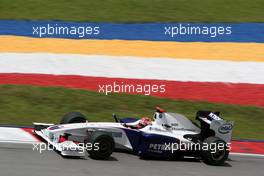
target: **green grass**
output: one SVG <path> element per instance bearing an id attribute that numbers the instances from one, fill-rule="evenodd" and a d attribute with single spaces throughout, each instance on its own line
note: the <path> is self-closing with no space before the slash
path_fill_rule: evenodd
<path id="1" fill-rule="evenodd" d="M 264 139 L 263 129 L 264 120 L 263 116 L 264 108 L 209 103 L 203 102 L 180 101 L 137 95 L 115 94 L 108 95 L 100 94 L 96 92 L 81 90 L 52 87 L 17 86 L 9 85 L 2 85 L 0 88 L 0 124 L 8 124 L 29 125 L 33 122 L 50 122 L 57 123 L 64 114 L 70 111 L 79 111 L 87 115 L 89 121 L 113 121 L 111 114 L 115 113 L 120 116 L 133 117 L 152 116 L 156 105 L 160 106 L 164 108 L 168 111 L 181 113 L 187 116 L 188 118 L 193 119 L 197 110 L 205 110 L 220 111 L 225 119 L 231 120 L 235 121 L 234 138 L 255 139 Z"/>
<path id="2" fill-rule="evenodd" d="M 264 22 L 264 0 L 97 0 L 73 0 L 75 1 L 66 0 L 0 0 L 0 19 L 37 20 L 54 20 L 77 21 L 102 22 Z"/>

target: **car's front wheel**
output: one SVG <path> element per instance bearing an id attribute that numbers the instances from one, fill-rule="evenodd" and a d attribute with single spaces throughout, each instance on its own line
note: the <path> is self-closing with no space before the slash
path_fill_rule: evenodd
<path id="1" fill-rule="evenodd" d="M 66 114 L 62 117 L 60 124 L 64 124 L 75 123 L 84 123 L 88 120 L 86 118 L 82 113 L 78 112 L 70 112 Z"/>
<path id="2" fill-rule="evenodd" d="M 93 146 L 91 150 L 88 150 L 88 154 L 89 153 L 91 158 L 98 160 L 104 160 L 109 158 L 113 152 L 114 150 L 115 145 L 114 141 L 112 137 L 109 133 L 100 131 L 97 131 L 93 133 L 90 140 L 89 140 L 92 146 Z"/>

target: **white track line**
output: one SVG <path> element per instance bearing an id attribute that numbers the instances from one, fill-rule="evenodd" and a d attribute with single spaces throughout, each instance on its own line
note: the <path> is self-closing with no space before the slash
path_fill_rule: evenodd
<path id="1" fill-rule="evenodd" d="M 260 154 L 246 153 L 237 153 L 233 152 L 235 153 L 231 152 L 230 155 L 237 156 L 244 156 L 257 157 L 264 157 L 264 154 Z"/>
<path id="2" fill-rule="evenodd" d="M 5 143 L 9 144 L 7 143 L 16 144 L 36 144 L 43 143 L 45 142 L 35 141 L 25 141 L 11 140 L 0 140 L 0 143 Z"/>
<path id="3" fill-rule="evenodd" d="M 243 62 L 221 61 L 207 61 L 187 60 L 163 58 L 145 58 L 121 56 L 78 55 L 72 54 L 59 54 L 37 53 L 0 53 L 0 73 L 37 73 L 44 74 L 67 75 L 79 75 L 88 76 L 109 77 L 130 78 L 167 80 L 186 81 L 209 82 L 220 82 L 243 83 L 249 83 L 264 84 L 264 62 Z"/>

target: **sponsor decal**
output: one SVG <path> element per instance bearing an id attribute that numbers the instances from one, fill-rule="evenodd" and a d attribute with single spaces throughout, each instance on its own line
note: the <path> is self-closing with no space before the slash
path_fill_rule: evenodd
<path id="1" fill-rule="evenodd" d="M 151 127 L 149 129 L 151 132 L 152 130 L 155 131 L 163 132 L 165 130 L 161 128 Z"/>
<path id="2" fill-rule="evenodd" d="M 176 123 L 171 123 L 171 126 L 178 126 L 180 124 Z"/>
<path id="3" fill-rule="evenodd" d="M 52 126 L 47 129 L 49 130 L 54 130 L 62 128 L 64 126 L 60 126 L 57 125 L 53 126 Z"/>
<path id="4" fill-rule="evenodd" d="M 171 146 L 165 143 L 166 144 L 157 144 L 151 143 L 149 144 L 149 148 L 150 150 L 163 151 L 167 151 L 171 149 L 170 147 Z"/>
<path id="5" fill-rule="evenodd" d="M 212 118 L 212 119 L 209 120 L 222 120 L 220 117 L 215 114 L 211 112 L 208 116 Z"/>
<path id="6" fill-rule="evenodd" d="M 218 128 L 218 132 L 222 134 L 227 134 L 228 133 L 232 130 L 233 126 L 231 123 L 226 123 L 222 125 Z"/>

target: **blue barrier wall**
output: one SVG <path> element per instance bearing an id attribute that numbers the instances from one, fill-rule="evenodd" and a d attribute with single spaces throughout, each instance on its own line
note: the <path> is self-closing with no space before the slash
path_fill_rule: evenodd
<path id="1" fill-rule="evenodd" d="M 255 42 L 264 43 L 264 23 L 216 23 L 156 23 L 134 24 L 124 24 L 102 23 L 79 23 L 73 22 L 51 21 L 22 21 L 0 20 L 0 35 L 12 35 L 19 36 L 40 37 L 36 32 L 33 35 L 33 28 L 47 27 L 48 24 L 52 27 L 65 27 L 69 28 L 89 27 L 88 32 L 92 29 L 92 34 L 86 35 L 83 38 L 78 35 L 60 34 L 50 35 L 46 34 L 41 36 L 43 38 L 62 38 L 85 39 L 110 39 L 133 40 L 167 41 L 194 42 Z M 200 30 L 204 33 L 179 35 L 180 26 L 182 26 L 182 33 L 184 33 L 183 28 L 194 27 L 201 29 L 209 29 L 214 32 L 216 27 L 220 32 L 214 38 L 212 34 L 206 34 L 206 30 Z"/>

